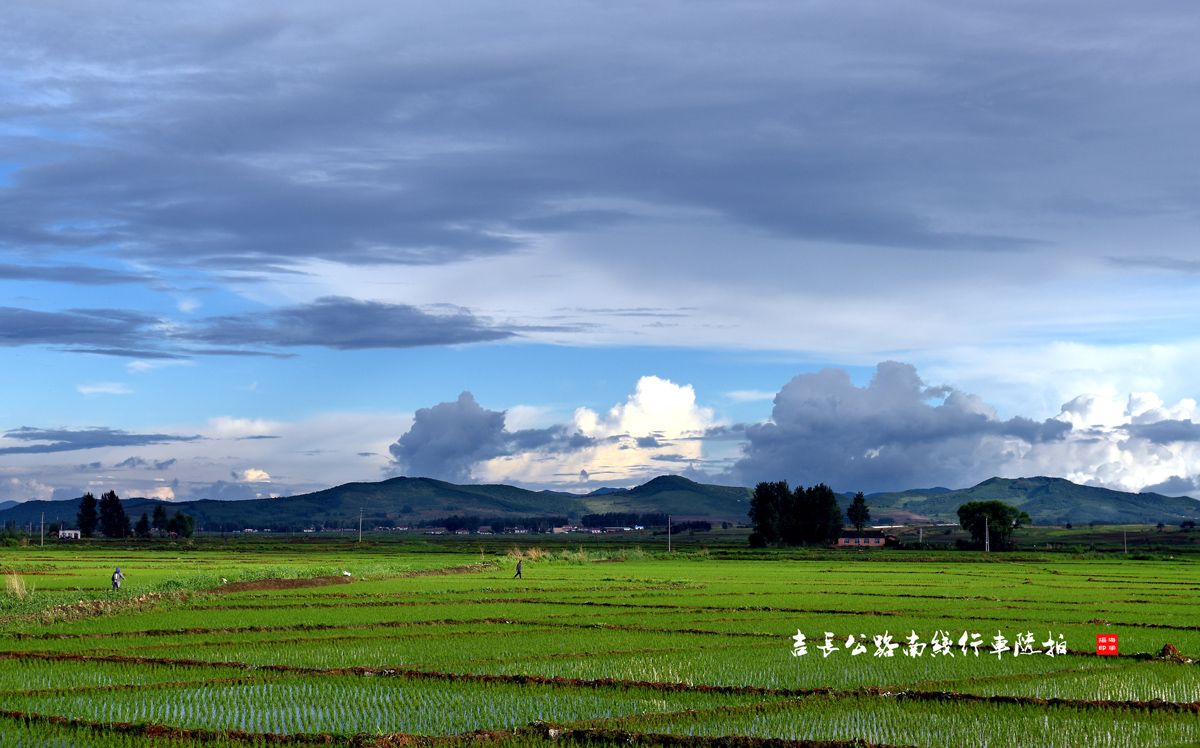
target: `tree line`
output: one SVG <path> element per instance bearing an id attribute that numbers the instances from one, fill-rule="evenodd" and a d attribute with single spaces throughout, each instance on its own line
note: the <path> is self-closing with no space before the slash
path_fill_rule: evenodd
<path id="1" fill-rule="evenodd" d="M 137 537 L 149 540 L 157 530 L 159 537 L 173 533 L 180 537 L 191 537 L 194 533 L 194 518 L 185 514 L 178 508 L 174 516 L 169 518 L 163 504 L 155 507 L 152 520 L 149 513 L 144 512 L 136 524 L 132 524 L 115 491 L 107 491 L 98 500 L 89 491 L 80 500 L 76 521 L 81 535 L 88 538 L 93 537 L 98 529 L 107 538 L 126 538 Z"/>
<path id="2" fill-rule="evenodd" d="M 616 527 L 631 527 L 637 525 L 645 527 L 665 527 L 668 523 L 668 515 L 663 513 L 606 512 L 608 513 L 596 513 L 583 515 L 580 521 L 583 526 L 591 528 Z"/>
<path id="3" fill-rule="evenodd" d="M 755 489 L 749 513 L 755 528 L 749 539 L 751 547 L 763 547 L 770 545 L 827 545 L 835 543 L 843 532 L 843 522 L 846 518 L 861 534 L 870 518 L 870 511 L 863 493 L 859 492 L 848 506 L 844 518 L 834 490 L 822 483 L 808 488 L 797 486 L 793 491 L 785 481 L 759 483 Z M 996 500 L 967 502 L 957 509 L 961 527 L 972 535 L 971 546 L 982 548 L 987 546 L 996 551 L 1016 549 L 1013 531 L 1031 523 L 1030 515 L 1018 508 Z"/>
<path id="4" fill-rule="evenodd" d="M 785 481 L 761 482 L 756 486 L 748 515 L 756 527 L 750 537 L 751 547 L 764 547 L 769 544 L 796 545 L 825 545 L 836 541 L 843 531 L 843 514 L 833 489 L 822 483 L 806 488 L 798 485 L 793 491 Z"/>
<path id="5" fill-rule="evenodd" d="M 470 515 L 455 515 L 416 523 L 416 527 L 443 527 L 451 533 L 461 530 L 475 532 L 484 527 L 488 527 L 493 532 L 498 533 L 507 528 L 521 528 L 530 533 L 549 533 L 553 528 L 566 525 L 569 521 L 566 516 L 530 516 L 518 518 L 485 517 Z"/>

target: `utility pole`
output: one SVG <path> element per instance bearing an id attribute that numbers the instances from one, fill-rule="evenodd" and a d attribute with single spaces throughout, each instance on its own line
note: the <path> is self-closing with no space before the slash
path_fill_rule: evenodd
<path id="1" fill-rule="evenodd" d="M 1123 526 L 1123 533 L 1124 553 L 1126 554 L 1128 553 L 1127 534 L 1127 528 Z"/>
<path id="2" fill-rule="evenodd" d="M 40 546 L 44 546 L 44 512 L 42 512 L 41 517 Z"/>
<path id="3" fill-rule="evenodd" d="M 919 528 L 919 544 L 923 546 L 923 528 Z"/>
<path id="4" fill-rule="evenodd" d="M 670 514 L 668 517 L 668 553 L 672 552 L 671 549 L 671 523 L 672 523 Z"/>
<path id="5" fill-rule="evenodd" d="M 360 510 L 360 515 L 358 535 L 358 542 L 361 543 L 362 535 L 362 517 L 363 515 L 361 507 Z"/>
<path id="6" fill-rule="evenodd" d="M 990 532 L 988 520 L 988 516 L 985 516 L 985 552 L 990 552 Z"/>

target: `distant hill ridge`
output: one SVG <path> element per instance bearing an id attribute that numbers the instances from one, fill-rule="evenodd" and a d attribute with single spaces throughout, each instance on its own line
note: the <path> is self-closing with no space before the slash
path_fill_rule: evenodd
<path id="1" fill-rule="evenodd" d="M 172 502 L 141 498 L 122 499 L 123 506 L 133 521 L 162 504 L 172 513 L 178 509 L 196 518 L 196 525 L 207 530 L 255 528 L 357 527 L 360 509 L 364 528 L 400 526 L 456 514 L 488 517 L 565 516 L 574 521 L 586 514 L 617 511 L 641 513 L 666 512 L 677 518 L 746 522 L 750 489 L 700 484 L 679 476 L 661 476 L 632 489 L 602 489 L 587 495 L 532 491 L 508 485 L 460 485 L 427 478 L 400 477 L 378 482 L 351 483 L 312 493 L 286 497 L 231 501 L 203 500 Z M 78 499 L 63 501 L 28 501 L 0 511 L 0 522 L 15 521 L 20 524 L 38 521 L 44 510 L 47 523 L 61 519 L 73 527 Z"/>
<path id="2" fill-rule="evenodd" d="M 956 490 L 937 489 L 915 490 L 877 494 L 868 499 L 873 522 L 891 516 L 897 521 L 920 520 L 958 522 L 957 507 L 970 501 L 998 500 L 1020 508 L 1028 513 L 1035 524 L 1055 524 L 1096 522 L 1107 524 L 1154 524 L 1160 522 L 1176 524 L 1184 520 L 1200 520 L 1200 501 L 1189 497 L 1170 497 L 1155 493 L 1132 493 L 1076 484 L 1065 479 L 1048 477 L 1014 478 L 994 477 L 969 488 Z"/>
<path id="3" fill-rule="evenodd" d="M 400 477 L 378 482 L 356 482 L 297 496 L 239 501 L 204 500 L 175 502 L 141 498 L 123 499 L 123 507 L 135 522 L 142 512 L 153 512 L 156 505 L 165 505 L 171 514 L 178 508 L 197 519 L 197 525 L 209 530 L 280 527 L 356 527 L 361 508 L 365 527 L 409 525 L 419 521 L 459 514 L 486 517 L 565 516 L 574 521 L 586 514 L 613 512 L 670 514 L 676 520 L 703 519 L 713 521 L 746 522 L 752 490 L 748 488 L 700 484 L 678 475 L 665 475 L 629 489 L 598 489 L 586 495 L 536 491 L 505 485 L 460 485 L 432 479 Z M 1059 477 L 1005 478 L 996 477 L 969 488 L 952 490 L 941 487 L 875 494 L 867 498 L 873 522 L 957 522 L 957 507 L 969 501 L 1000 500 L 1025 510 L 1037 524 L 1087 523 L 1128 524 L 1178 523 L 1184 520 L 1200 520 L 1200 502 L 1190 497 L 1170 497 L 1155 493 L 1131 493 L 1075 484 Z M 44 511 L 47 523 L 61 520 L 73 526 L 78 500 L 30 501 L 0 509 L 0 522 L 37 523 Z M 852 493 L 838 497 L 844 509 L 850 502 Z"/>

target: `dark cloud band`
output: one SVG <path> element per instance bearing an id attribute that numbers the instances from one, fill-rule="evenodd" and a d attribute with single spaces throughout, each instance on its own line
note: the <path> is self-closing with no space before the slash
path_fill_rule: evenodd
<path id="1" fill-rule="evenodd" d="M 190 323 L 166 324 L 166 320 L 128 310 L 92 309 L 46 312 L 0 306 L 0 346 L 51 345 L 75 352 L 148 359 L 179 359 L 197 355 L 290 357 L 270 348 L 315 346 L 343 350 L 456 345 L 497 341 L 515 337 L 519 332 L 496 326 L 459 307 L 439 308 L 436 313 L 406 305 L 364 301 L 329 296 L 311 303 L 263 312 L 211 317 Z"/>
<path id="2" fill-rule="evenodd" d="M 21 427 L 3 433 L 6 439 L 28 442 L 47 442 L 43 444 L 29 444 L 25 446 L 0 447 L 0 454 L 30 454 L 53 453 L 109 447 L 132 447 L 177 442 L 194 441 L 202 437 L 161 434 L 140 434 L 106 428 L 77 430 L 57 429 L 42 429 L 30 427 Z M 144 463 L 137 458 L 131 458 L 121 465 L 131 467 Z"/>

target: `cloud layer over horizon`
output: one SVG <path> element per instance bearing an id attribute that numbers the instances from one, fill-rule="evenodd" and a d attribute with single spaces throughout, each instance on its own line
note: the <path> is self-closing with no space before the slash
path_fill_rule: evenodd
<path id="1" fill-rule="evenodd" d="M 1084 394 L 1064 404 L 1058 415 L 1040 422 L 1018 416 L 1003 421 L 981 397 L 946 386 L 926 386 L 912 365 L 887 360 L 865 387 L 854 386 L 847 371 L 833 368 L 796 376 L 776 394 L 770 420 L 753 424 L 719 424 L 695 405 L 690 390 L 653 377 L 643 377 L 627 403 L 614 407 L 604 429 L 596 429 L 597 415 L 583 409 L 569 422 L 538 430 L 505 431 L 504 412 L 483 410 L 466 391 L 456 401 L 418 411 L 413 427 L 390 448 L 399 472 L 456 481 L 509 481 L 538 486 L 569 486 L 579 472 L 585 487 L 604 485 L 614 454 L 622 454 L 622 485 L 674 471 L 702 481 L 752 486 L 760 481 L 786 479 L 801 486 L 824 482 L 840 490 L 877 492 L 939 486 L 963 488 L 993 477 L 1053 476 L 1121 490 L 1195 492 L 1200 472 L 1192 463 L 1200 454 L 1200 429 L 1190 420 L 1196 404 L 1188 399 L 1168 408 L 1152 393 L 1132 393 L 1124 403 Z M 722 465 L 700 447 L 732 442 L 740 446 L 740 457 Z M 604 444 L 615 445 L 615 451 L 599 451 Z"/>
<path id="2" fill-rule="evenodd" d="M 22 456 L 24 466 L 4 468 L 0 498 L 69 498 L 84 485 L 112 487 L 168 499 L 199 498 L 241 499 L 315 490 L 333 484 L 300 480 L 288 473 L 297 465 L 286 453 L 335 468 L 341 482 L 410 475 L 463 483 L 510 483 L 536 489 L 584 491 L 603 486 L 632 486 L 662 474 L 678 473 L 702 482 L 752 486 L 759 481 L 784 479 L 799 485 L 824 482 L 842 491 L 884 491 L 941 486 L 960 489 L 993 477 L 1053 476 L 1119 490 L 1190 494 L 1200 487 L 1200 436 L 1194 399 L 1167 405 L 1153 393 L 1132 393 L 1122 400 L 1087 394 L 1071 399 L 1054 418 L 1037 421 L 1018 416 L 1003 420 L 981 397 L 945 385 L 927 385 L 911 365 L 887 360 L 865 386 L 855 386 L 846 370 L 829 368 L 796 376 L 776 393 L 770 419 L 752 424 L 722 422 L 711 409 L 697 405 L 694 388 L 651 376 L 642 377 L 625 399 L 602 414 L 581 406 L 566 421 L 554 422 L 549 414 L 526 409 L 488 410 L 464 390 L 457 399 L 418 409 L 412 418 L 344 416 L 297 423 L 278 423 L 227 418 L 212 419 L 195 434 L 129 433 L 103 428 L 76 430 L 20 427 L 0 436 L 0 455 Z M 43 455 L 79 453 L 65 463 L 44 463 Z M 396 422 L 409 424 L 396 439 Z M 510 417 L 526 426 L 509 429 Z"/>

